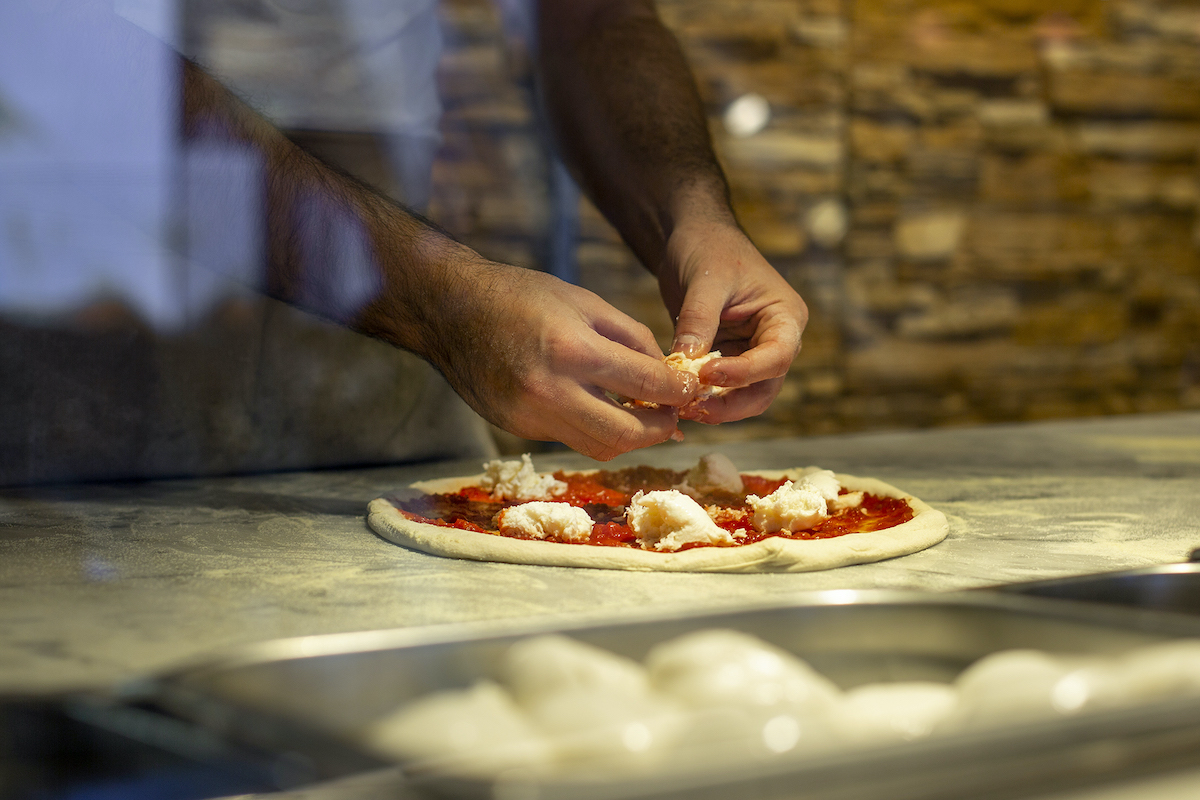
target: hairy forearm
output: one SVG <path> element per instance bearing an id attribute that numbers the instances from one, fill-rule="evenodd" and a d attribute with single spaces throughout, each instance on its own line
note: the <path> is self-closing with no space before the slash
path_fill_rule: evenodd
<path id="1" fill-rule="evenodd" d="M 338 321 L 438 362 L 437 343 L 428 336 L 427 314 L 435 313 L 435 298 L 452 296 L 457 272 L 470 269 L 480 258 L 432 225 L 358 181 L 326 165 L 288 140 L 280 131 L 193 64 L 184 61 L 182 124 L 183 140 L 190 146 L 214 145 L 250 149 L 262 166 L 265 261 L 261 285 L 269 295 Z M 346 283 L 359 287 L 351 296 Z"/>
<path id="2" fill-rule="evenodd" d="M 686 218 L 732 223 L 727 184 L 712 149 L 703 106 L 679 44 L 660 21 L 650 1 L 590 2 L 583 0 L 542 0 L 539 4 L 539 87 L 562 155 L 592 199 L 651 270 L 656 270 L 673 227 Z"/>

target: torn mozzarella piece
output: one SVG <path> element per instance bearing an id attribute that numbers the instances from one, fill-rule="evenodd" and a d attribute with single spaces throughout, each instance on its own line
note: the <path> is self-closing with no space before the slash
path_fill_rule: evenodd
<path id="1" fill-rule="evenodd" d="M 736 467 L 728 457 L 719 453 L 711 453 L 702 456 L 696 466 L 687 473 L 684 480 L 677 488 L 682 492 L 693 497 L 713 491 L 721 491 L 739 495 L 743 490 L 742 478 Z"/>
<path id="2" fill-rule="evenodd" d="M 661 551 L 675 551 L 687 544 L 737 544 L 734 535 L 718 526 L 703 508 L 692 498 L 676 490 L 645 492 L 639 491 L 632 497 L 626 513 L 627 524 L 638 537 L 643 546 Z"/>
<path id="3" fill-rule="evenodd" d="M 865 493 L 861 491 L 857 491 L 839 495 L 834 499 L 827 502 L 827 510 L 832 514 L 845 510 L 859 507 L 863 501 Z"/>
<path id="4" fill-rule="evenodd" d="M 795 483 L 798 488 L 816 492 L 828 502 L 838 499 L 841 486 L 833 471 L 817 469 L 806 473 Z"/>
<path id="5" fill-rule="evenodd" d="M 484 464 L 485 475 L 480 481 L 480 488 L 490 491 L 494 498 L 502 500 L 514 500 L 520 502 L 543 500 L 563 494 L 567 488 L 567 483 L 557 480 L 550 474 L 540 474 L 535 471 L 529 454 L 523 454 L 520 461 L 510 461 L 492 460 Z"/>
<path id="6" fill-rule="evenodd" d="M 861 491 L 839 494 L 842 487 L 835 474 L 831 470 L 811 469 L 796 482 L 797 488 L 806 489 L 813 491 L 822 496 L 826 500 L 828 514 L 832 514 L 842 510 L 858 507 L 862 503 L 865 493 Z"/>
<path id="7" fill-rule="evenodd" d="M 495 517 L 498 530 L 507 534 L 517 533 L 539 539 L 555 537 L 574 542 L 587 542 L 593 529 L 594 522 L 585 510 L 563 502 L 533 501 L 504 509 Z"/>
<path id="8" fill-rule="evenodd" d="M 696 376 L 698 380 L 701 368 L 711 360 L 722 357 L 721 351 L 712 351 L 704 355 L 694 358 L 690 358 L 680 352 L 672 353 L 665 358 L 667 365 L 677 370 L 690 373 Z M 692 402 L 703 400 L 713 396 L 719 395 L 728 391 L 728 387 L 719 387 L 701 383 L 700 387 Z"/>
<path id="9" fill-rule="evenodd" d="M 829 516 L 826 498 L 804 484 L 798 486 L 791 481 L 787 481 L 771 494 L 761 498 L 756 495 L 747 495 L 747 503 L 754 509 L 753 523 L 758 532 L 769 533 L 783 531 L 794 532 L 813 528 Z"/>
<path id="10" fill-rule="evenodd" d="M 480 682 L 468 690 L 440 692 L 416 701 L 375 723 L 364 734 L 371 747 L 378 752 L 403 761 L 413 772 L 444 773 L 490 776 L 513 768 L 540 768 L 550 763 L 552 754 L 549 743 L 535 729 L 502 689 L 490 682 Z"/>

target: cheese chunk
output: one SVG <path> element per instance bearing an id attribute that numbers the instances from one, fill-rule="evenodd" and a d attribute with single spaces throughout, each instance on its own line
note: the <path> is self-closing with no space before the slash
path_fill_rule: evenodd
<path id="1" fill-rule="evenodd" d="M 797 483 L 797 488 L 812 491 L 820 495 L 828 502 L 832 502 L 838 498 L 841 486 L 833 472 L 829 470 L 815 470 L 805 474 Z"/>
<path id="2" fill-rule="evenodd" d="M 523 454 L 520 461 L 508 461 L 492 460 L 484 464 L 485 475 L 480 481 L 480 487 L 491 492 L 494 499 L 524 502 L 535 500 L 544 500 L 563 494 L 567 487 L 566 483 L 555 479 L 551 474 L 540 474 L 535 471 L 529 454 Z"/>
<path id="3" fill-rule="evenodd" d="M 829 516 L 825 497 L 803 484 L 797 486 L 791 481 L 787 481 L 771 494 L 761 498 L 756 495 L 747 495 L 747 502 L 754 510 L 753 525 L 759 532 L 768 533 L 783 531 L 793 532 L 811 529 Z"/>
<path id="4" fill-rule="evenodd" d="M 502 510 L 497 516 L 496 521 L 500 531 L 507 534 L 518 533 L 540 539 L 555 537 L 574 542 L 585 542 L 589 539 L 594 523 L 586 511 L 563 502 L 532 501 Z"/>
<path id="5" fill-rule="evenodd" d="M 631 499 L 626 516 L 630 528 L 639 538 L 643 546 L 661 551 L 675 551 L 687 544 L 737 544 L 734 535 L 716 525 L 702 506 L 693 499 L 675 490 L 639 492 Z"/>
<path id="6" fill-rule="evenodd" d="M 676 487 L 682 492 L 693 497 L 716 490 L 739 495 L 743 490 L 742 478 L 732 460 L 720 453 L 711 453 L 702 456 L 696 466 L 689 470 L 683 482 Z"/>
<path id="7" fill-rule="evenodd" d="M 722 357 L 721 351 L 712 351 L 704 355 L 694 358 L 689 358 L 680 352 L 672 353 L 665 358 L 666 364 L 677 370 L 691 373 L 699 378 L 700 369 L 711 360 Z M 702 383 L 692 402 L 703 400 L 715 395 L 719 395 L 729 390 L 727 387 L 717 387 Z"/>

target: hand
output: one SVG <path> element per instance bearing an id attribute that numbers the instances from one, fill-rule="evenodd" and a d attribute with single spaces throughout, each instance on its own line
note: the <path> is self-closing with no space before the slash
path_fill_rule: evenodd
<path id="1" fill-rule="evenodd" d="M 715 223 L 706 220 L 677 226 L 668 240 L 665 257 L 658 274 L 661 293 L 677 324 L 672 350 L 694 357 L 718 349 L 724 356 L 705 365 L 700 372 L 700 382 L 737 389 L 681 408 L 679 417 L 716 424 L 762 414 L 778 394 L 786 374 L 801 345 L 801 335 L 809 317 L 806 305 L 788 283 L 759 253 L 743 232 L 731 223 Z"/>
<path id="2" fill-rule="evenodd" d="M 525 439 L 561 441 L 580 453 L 606 461 L 624 452 L 662 442 L 677 434 L 676 408 L 690 401 L 698 387 L 695 378 L 668 368 L 650 330 L 593 294 L 544 273 L 477 259 L 455 267 L 461 272 L 444 304 L 435 302 L 435 312 L 427 316 L 429 356 L 459 394 L 484 418 Z M 607 393 L 663 404 L 659 409 L 627 409 L 612 402 Z"/>

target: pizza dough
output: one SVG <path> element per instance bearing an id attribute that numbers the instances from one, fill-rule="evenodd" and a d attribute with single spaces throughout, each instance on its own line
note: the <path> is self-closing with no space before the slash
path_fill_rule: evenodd
<path id="1" fill-rule="evenodd" d="M 859 491 L 906 500 L 914 512 L 913 519 L 888 529 L 822 539 L 800 540 L 773 536 L 751 544 L 731 547 L 702 547 L 666 553 L 627 548 L 528 540 L 416 522 L 405 517 L 385 498 L 370 502 L 367 524 L 380 536 L 399 545 L 440 556 L 507 563 L 645 571 L 750 573 L 757 572 L 806 572 L 877 561 L 918 552 L 943 540 L 949 531 L 946 516 L 909 494 L 876 479 L 839 474 L 837 478 L 849 492 Z M 414 483 L 411 488 L 431 494 L 450 493 L 478 483 L 482 475 Z M 798 480 L 811 470 L 798 469 L 783 471 L 752 471 L 744 474 Z"/>

